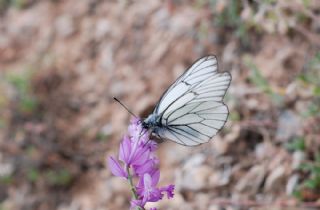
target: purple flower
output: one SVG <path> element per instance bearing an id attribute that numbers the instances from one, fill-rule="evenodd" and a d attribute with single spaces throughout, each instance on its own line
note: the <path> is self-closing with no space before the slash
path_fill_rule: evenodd
<path id="1" fill-rule="evenodd" d="M 129 135 L 124 137 L 120 144 L 119 153 L 119 159 L 123 164 L 111 157 L 108 158 L 109 167 L 113 175 L 126 178 L 131 186 L 134 197 L 131 201 L 131 208 L 140 207 L 142 210 L 147 202 L 156 202 L 162 199 L 166 193 L 167 198 L 173 198 L 174 185 L 170 185 L 166 187 L 157 187 L 160 177 L 159 164 L 159 160 L 154 153 L 157 148 L 156 142 L 150 140 L 148 131 L 142 128 L 140 119 L 134 118 L 128 128 Z M 138 177 L 138 183 L 133 186 L 133 177 Z M 151 208 L 151 210 L 156 210 L 156 208 Z"/>
<path id="2" fill-rule="evenodd" d="M 108 159 L 108 163 L 111 171 L 113 175 L 126 178 L 128 177 L 128 175 L 121 166 L 119 162 L 112 157 L 109 157 Z"/>
<path id="3" fill-rule="evenodd" d="M 160 176 L 160 172 L 161 171 L 157 170 L 151 174 L 145 173 L 143 177 L 140 177 L 140 179 L 137 188 L 136 186 L 137 190 L 140 200 L 141 199 L 143 205 L 147 202 L 156 202 L 162 199 L 165 192 L 167 194 L 167 198 L 173 198 L 174 185 L 170 185 L 167 187 L 156 188 L 159 181 Z"/>
<path id="4" fill-rule="evenodd" d="M 152 177 L 150 174 L 146 173 L 141 177 L 140 178 L 138 186 L 135 188 L 137 188 L 137 192 L 142 201 L 143 205 L 144 204 L 149 201 L 150 202 L 155 202 L 161 199 L 162 199 L 163 196 L 159 190 L 156 186 L 158 183 L 160 175 L 159 170 L 158 170 L 152 174 Z"/>
<path id="5" fill-rule="evenodd" d="M 130 167 L 132 165 L 140 165 L 145 163 L 148 159 L 150 155 L 150 150 L 145 146 L 141 146 L 138 141 L 133 141 L 128 137 L 124 137 L 124 138 L 120 145 L 119 157 L 119 161 L 120 160 Z"/>
<path id="6" fill-rule="evenodd" d="M 171 184 L 172 185 L 168 185 L 170 186 L 160 188 L 160 189 L 162 192 L 166 192 L 168 200 L 169 199 L 174 197 L 174 188 L 175 186 Z"/>

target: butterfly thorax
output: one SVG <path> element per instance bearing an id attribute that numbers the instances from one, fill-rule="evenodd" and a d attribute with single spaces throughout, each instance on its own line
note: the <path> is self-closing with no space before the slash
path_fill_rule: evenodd
<path id="1" fill-rule="evenodd" d="M 142 127 L 149 130 L 149 129 L 151 130 L 155 130 L 153 129 L 158 128 L 162 126 L 162 125 L 160 121 L 160 116 L 156 114 L 150 114 L 142 123 Z"/>

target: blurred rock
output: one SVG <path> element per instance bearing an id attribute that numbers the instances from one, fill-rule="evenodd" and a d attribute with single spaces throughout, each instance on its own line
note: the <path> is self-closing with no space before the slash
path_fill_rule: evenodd
<path id="1" fill-rule="evenodd" d="M 220 206 L 216 205 L 212 204 L 214 205 L 210 205 L 208 209 L 209 210 L 221 210 Z"/>
<path id="2" fill-rule="evenodd" d="M 175 192 L 174 198 L 173 199 L 168 202 L 170 202 L 170 206 L 177 208 L 179 208 L 183 203 L 184 205 L 185 201 L 183 197 L 179 192 Z"/>
<path id="3" fill-rule="evenodd" d="M 112 25 L 109 20 L 103 19 L 99 19 L 101 20 L 98 20 L 96 24 L 95 37 L 98 40 L 100 40 L 104 38 L 110 33 L 112 32 Z"/>
<path id="4" fill-rule="evenodd" d="M 60 37 L 65 38 L 66 38 L 72 35 L 75 31 L 75 24 L 73 19 L 71 15 L 66 14 L 61 16 L 60 16 L 56 19 L 55 26 L 57 33 Z"/>
<path id="5" fill-rule="evenodd" d="M 230 132 L 227 133 L 223 139 L 223 140 L 228 142 L 231 143 L 229 142 L 233 142 L 240 136 L 241 126 L 238 124 L 234 124 L 236 125 L 232 125 L 231 128 Z"/>
<path id="6" fill-rule="evenodd" d="M 215 137 L 214 141 L 211 141 L 210 144 L 211 144 L 213 149 L 215 153 L 214 155 L 216 156 L 220 156 L 227 153 L 228 149 L 230 145 L 230 142 L 227 141 L 226 138 L 223 138 L 223 139 L 218 136 L 216 137 Z"/>
<path id="7" fill-rule="evenodd" d="M 302 122 L 300 118 L 297 114 L 292 111 L 288 110 L 284 110 L 280 115 L 278 119 L 278 127 L 276 133 L 276 139 L 280 141 L 286 141 L 293 137 L 294 136 L 300 136 L 302 133 L 301 127 L 302 129 L 301 122 Z"/>
<path id="8" fill-rule="evenodd" d="M 298 92 L 299 88 L 296 82 L 293 82 L 291 83 L 287 86 L 285 90 L 286 98 L 287 101 L 292 101 L 296 100 L 297 96 L 298 96 Z"/>
<path id="9" fill-rule="evenodd" d="M 294 170 L 298 169 L 305 159 L 306 157 L 305 152 L 301 151 L 295 151 L 292 156 L 292 163 L 291 168 Z"/>
<path id="10" fill-rule="evenodd" d="M 290 176 L 287 182 L 286 189 L 286 193 L 288 196 L 292 195 L 298 184 L 299 180 L 299 176 L 298 174 L 294 174 Z"/>
<path id="11" fill-rule="evenodd" d="M 277 152 L 277 150 L 274 145 L 269 142 L 264 142 L 257 144 L 255 147 L 255 154 L 258 159 L 261 160 L 267 159 L 273 157 Z"/>
<path id="12" fill-rule="evenodd" d="M 235 187 L 235 191 L 236 190 L 239 192 L 245 192 L 249 194 L 253 195 L 257 193 L 259 188 L 265 177 L 267 172 L 266 167 L 265 165 L 255 165 L 249 170 L 247 174 L 242 177 L 237 183 Z"/>
<path id="13" fill-rule="evenodd" d="M 204 161 L 205 157 L 202 156 L 204 155 L 200 155 L 200 157 L 195 157 L 196 160 L 192 160 L 192 158 L 188 160 L 186 159 L 189 158 L 190 158 L 190 149 L 187 147 L 183 147 L 185 146 L 178 145 L 172 142 L 165 142 L 167 143 L 161 145 L 159 149 L 160 151 L 160 157 L 161 157 L 166 160 L 166 161 L 162 164 L 171 166 L 173 165 L 180 164 L 184 161 L 187 160 L 184 167 L 187 167 L 188 169 L 188 165 L 192 165 L 196 163 L 191 163 L 194 161 L 198 161 L 201 163 L 200 164 Z"/>
<path id="14" fill-rule="evenodd" d="M 118 177 L 110 177 L 108 181 L 108 187 L 110 191 L 114 193 L 118 193 L 122 194 L 124 193 L 128 193 L 128 183 L 126 182 L 127 181 Z"/>
<path id="15" fill-rule="evenodd" d="M 194 168 L 203 164 L 206 158 L 207 157 L 203 154 L 196 154 L 192 156 L 191 156 L 184 165 L 183 168 L 185 170 L 193 169 Z"/>
<path id="16" fill-rule="evenodd" d="M 0 152 L 0 180 L 3 177 L 11 176 L 14 170 L 14 167 L 13 163 L 8 162 L 4 162 L 1 157 L 2 155 Z"/>
<path id="17" fill-rule="evenodd" d="M 213 169 L 210 167 L 206 165 L 202 165 L 200 166 L 195 166 L 187 170 L 177 174 L 176 181 L 176 186 L 178 190 L 191 190 L 196 191 L 206 189 L 208 189 L 208 184 L 210 176 L 214 173 Z"/>
<path id="18" fill-rule="evenodd" d="M 207 193 L 198 193 L 195 195 L 195 199 L 194 197 L 197 206 L 198 206 L 199 209 L 201 209 L 201 208 L 209 206 L 210 200 L 211 200 L 210 195 L 209 197 Z"/>
<path id="19" fill-rule="evenodd" d="M 209 185 L 211 187 L 219 187 L 224 186 L 230 183 L 230 181 L 232 173 L 231 167 L 223 167 L 225 168 L 215 171 L 214 172 L 209 178 L 208 186 Z"/>
<path id="20" fill-rule="evenodd" d="M 286 175 L 286 169 L 285 167 L 280 165 L 281 166 L 279 166 L 273 170 L 272 170 L 270 174 L 267 178 L 264 187 L 264 191 L 267 192 L 277 192 L 279 191 L 284 187 L 283 182 L 285 181 Z"/>
<path id="21" fill-rule="evenodd" d="M 108 123 L 109 124 L 105 124 L 100 130 L 100 134 L 103 136 L 109 136 L 113 133 L 113 129 L 112 124 Z"/>

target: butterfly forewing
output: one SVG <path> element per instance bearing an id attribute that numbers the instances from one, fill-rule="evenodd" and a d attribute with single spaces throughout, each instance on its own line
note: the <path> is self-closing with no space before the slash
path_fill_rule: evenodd
<path id="1" fill-rule="evenodd" d="M 197 61 L 182 75 L 173 83 L 163 95 L 160 100 L 160 101 L 155 109 L 154 113 L 161 113 L 165 111 L 175 100 L 187 93 L 195 86 L 203 82 L 207 78 L 213 76 L 217 73 L 217 59 L 213 56 L 209 56 L 201 58 Z"/>
<path id="2" fill-rule="evenodd" d="M 217 73 L 217 60 L 215 56 L 208 56 L 198 60 L 181 76 L 173 83 L 163 95 L 160 100 L 153 113 L 161 117 L 161 129 L 157 129 L 157 133 L 160 137 L 167 138 L 183 145 L 192 146 L 207 142 L 223 127 L 227 119 L 229 113 L 226 105 L 222 101 L 227 89 L 230 85 L 231 77 L 230 73 Z"/>

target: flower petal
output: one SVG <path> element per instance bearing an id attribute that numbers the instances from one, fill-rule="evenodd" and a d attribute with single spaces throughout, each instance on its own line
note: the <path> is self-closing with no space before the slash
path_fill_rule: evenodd
<path id="1" fill-rule="evenodd" d="M 175 186 L 172 184 L 166 187 L 163 187 L 160 189 L 162 192 L 166 192 L 168 200 L 169 199 L 174 197 L 174 190 Z"/>
<path id="2" fill-rule="evenodd" d="M 108 160 L 108 164 L 111 171 L 113 175 L 126 178 L 129 176 L 127 174 L 121 166 L 119 162 L 112 157 L 109 157 Z"/>
<path id="3" fill-rule="evenodd" d="M 127 164 L 128 166 L 130 161 L 131 147 L 131 142 L 129 137 L 127 136 L 126 135 L 120 145 L 119 154 L 119 160 L 120 160 Z"/>
<path id="4" fill-rule="evenodd" d="M 146 202 L 144 202 L 141 200 L 137 200 L 133 199 L 132 201 L 131 199 L 130 205 L 131 203 L 130 209 L 132 210 L 136 210 L 137 207 L 143 208 L 143 210 Z"/>
<path id="5" fill-rule="evenodd" d="M 154 186 L 154 187 L 158 184 L 160 177 L 160 171 L 158 168 L 152 175 L 152 186 Z"/>
<path id="6" fill-rule="evenodd" d="M 153 160 L 151 159 L 148 160 L 144 163 L 145 164 L 133 166 L 134 170 L 136 174 L 136 175 L 140 176 L 144 176 L 142 175 L 146 173 L 152 174 L 156 168 L 156 166 Z"/>
<path id="7" fill-rule="evenodd" d="M 135 165 L 141 165 L 145 163 L 149 158 L 150 154 L 150 152 L 147 148 L 139 146 L 140 145 L 134 145 L 137 146 L 133 150 L 131 154 L 130 160 L 130 164 Z"/>
<path id="8" fill-rule="evenodd" d="M 152 187 L 151 183 L 152 185 L 152 179 L 150 175 L 151 174 L 146 173 L 145 175 L 144 173 L 143 182 L 143 183 L 145 190 L 150 191 Z"/>

